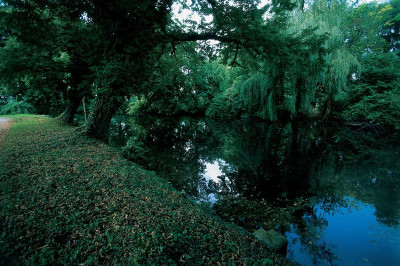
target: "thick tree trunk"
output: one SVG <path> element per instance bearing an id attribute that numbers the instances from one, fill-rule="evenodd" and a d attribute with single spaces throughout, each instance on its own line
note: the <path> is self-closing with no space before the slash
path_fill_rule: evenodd
<path id="1" fill-rule="evenodd" d="M 91 110 L 85 132 L 88 136 L 96 138 L 108 143 L 109 132 L 109 128 L 111 120 L 114 115 L 123 103 L 124 99 L 122 96 L 112 96 L 109 94 L 102 95 L 98 95 L 95 100 L 95 102 Z"/>
<path id="2" fill-rule="evenodd" d="M 73 122 L 74 117 L 78 108 L 80 104 L 80 98 L 78 97 L 68 97 L 68 103 L 65 109 L 61 115 L 58 118 L 61 122 L 69 124 L 72 124 Z"/>

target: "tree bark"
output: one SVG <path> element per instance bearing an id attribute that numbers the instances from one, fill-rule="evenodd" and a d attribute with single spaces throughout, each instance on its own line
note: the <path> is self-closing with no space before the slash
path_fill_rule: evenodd
<path id="1" fill-rule="evenodd" d="M 87 123 L 87 113 L 85 101 L 85 97 L 84 96 L 82 100 L 83 106 L 85 119 L 85 123 Z"/>
<path id="2" fill-rule="evenodd" d="M 79 97 L 71 96 L 69 97 L 68 98 L 68 103 L 65 109 L 61 115 L 58 118 L 61 122 L 69 124 L 72 124 L 73 122 L 74 117 L 78 108 L 80 104 L 80 99 Z"/>
<path id="3" fill-rule="evenodd" d="M 304 84 L 304 80 L 300 78 L 296 80 L 296 89 L 295 87 L 297 94 L 296 92 L 295 107 L 295 114 L 293 115 L 297 116 L 300 115 L 301 111 L 301 102 L 304 91 L 303 92 Z"/>
<path id="4" fill-rule="evenodd" d="M 110 94 L 104 94 L 96 96 L 95 102 L 89 115 L 88 122 L 86 126 L 85 133 L 89 136 L 103 141 L 108 143 L 109 132 L 109 128 L 112 118 L 122 104 L 124 100 L 124 96 L 113 96 Z"/>

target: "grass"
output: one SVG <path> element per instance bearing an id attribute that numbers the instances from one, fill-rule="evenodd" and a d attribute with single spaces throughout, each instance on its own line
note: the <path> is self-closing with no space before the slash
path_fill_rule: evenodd
<path id="1" fill-rule="evenodd" d="M 5 118 L 9 118 L 13 120 L 14 121 L 18 121 L 19 119 L 32 118 L 39 118 L 43 117 L 41 118 L 47 117 L 42 115 L 28 114 L 15 114 L 13 115 L 0 115 L 0 117 Z"/>
<path id="2" fill-rule="evenodd" d="M 5 140 L 0 158 L 0 263 L 37 264 L 179 264 L 216 264 L 221 263 L 234 264 L 288 264 L 287 260 L 272 253 L 248 232 L 233 224 L 225 222 L 185 198 L 168 183 L 152 172 L 147 171 L 121 157 L 119 153 L 103 143 L 87 138 L 76 128 L 57 124 L 56 120 L 40 116 L 10 116 L 15 122 Z"/>

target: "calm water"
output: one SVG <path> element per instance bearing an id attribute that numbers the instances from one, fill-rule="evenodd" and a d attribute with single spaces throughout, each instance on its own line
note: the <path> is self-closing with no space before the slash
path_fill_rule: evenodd
<path id="1" fill-rule="evenodd" d="M 221 217 L 253 231 L 259 228 L 274 229 L 286 236 L 289 241 L 287 256 L 302 264 L 311 265 L 400 265 L 400 133 L 389 135 L 377 130 L 366 130 L 360 127 L 348 128 L 332 124 L 311 123 L 305 124 L 290 123 L 284 124 L 271 124 L 253 121 L 220 121 L 188 118 L 174 119 L 147 118 L 143 120 L 120 117 L 114 119 L 111 131 L 110 143 L 121 148 L 127 157 L 148 169 L 153 170 L 170 182 L 187 197 L 208 205 Z"/>

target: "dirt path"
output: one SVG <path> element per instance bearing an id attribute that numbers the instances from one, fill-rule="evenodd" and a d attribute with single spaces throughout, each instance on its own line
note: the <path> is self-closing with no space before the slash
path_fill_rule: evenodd
<path id="1" fill-rule="evenodd" d="M 7 118 L 4 118 L 0 117 L 0 149 L 1 151 L 2 144 L 4 140 L 6 135 L 8 132 L 12 124 L 11 119 Z"/>

